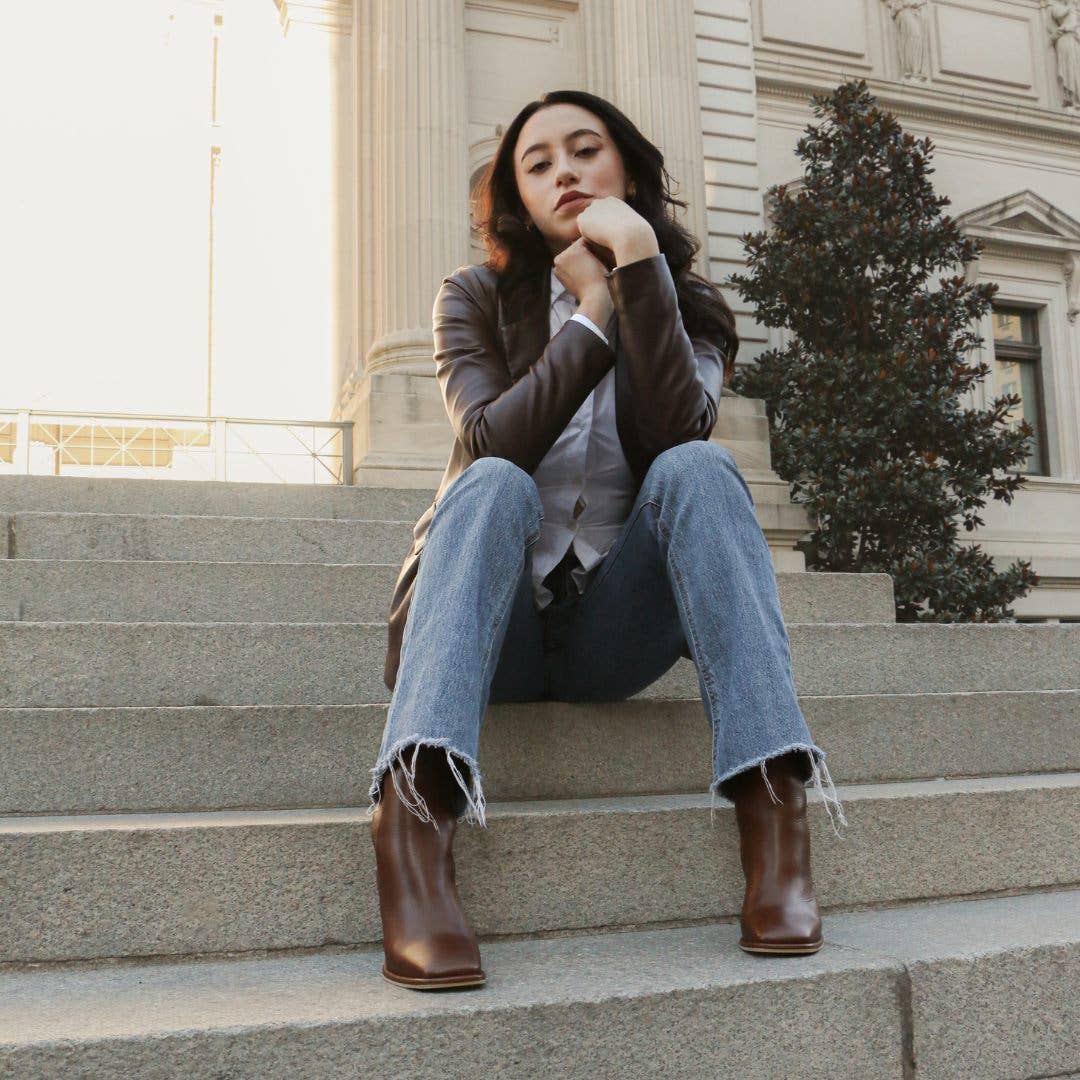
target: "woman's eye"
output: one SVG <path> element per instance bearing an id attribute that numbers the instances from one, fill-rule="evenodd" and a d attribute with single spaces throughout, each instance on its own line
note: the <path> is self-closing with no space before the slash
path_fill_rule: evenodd
<path id="1" fill-rule="evenodd" d="M 576 153 L 581 154 L 585 154 L 591 156 L 599 151 L 599 147 L 586 147 Z M 535 172 L 542 167 L 548 164 L 545 160 L 537 163 L 527 171 L 531 173 Z"/>

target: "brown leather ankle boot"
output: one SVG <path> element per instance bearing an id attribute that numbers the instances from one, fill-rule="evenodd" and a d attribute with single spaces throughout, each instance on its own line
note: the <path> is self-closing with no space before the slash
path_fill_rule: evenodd
<path id="1" fill-rule="evenodd" d="M 371 821 L 371 834 L 375 850 L 385 960 L 381 974 L 389 981 L 418 990 L 482 985 L 486 980 L 476 939 L 463 913 L 457 891 L 452 845 L 457 823 L 455 808 L 457 788 L 445 760 L 445 750 L 421 746 L 417 758 L 415 784 L 439 830 L 429 821 L 422 820 L 402 802 L 391 776 L 392 769 L 403 791 L 408 792 L 408 778 L 395 761 L 383 776 Z M 408 747 L 403 756 L 411 763 L 413 750 Z"/>
<path id="2" fill-rule="evenodd" d="M 758 765 L 733 777 L 723 786 L 735 805 L 740 837 L 740 855 L 747 886 L 741 915 L 741 948 L 748 952 L 776 954 L 804 954 L 817 952 L 823 945 L 820 914 L 811 879 L 809 830 L 806 818 L 806 791 L 795 767 L 800 750 L 765 762 L 769 781 L 781 804 L 773 803 Z"/>

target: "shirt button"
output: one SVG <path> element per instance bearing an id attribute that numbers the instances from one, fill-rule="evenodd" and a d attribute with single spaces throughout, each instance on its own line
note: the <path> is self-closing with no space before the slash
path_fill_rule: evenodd
<path id="1" fill-rule="evenodd" d="M 573 515 L 575 520 L 580 517 L 581 514 L 585 508 L 586 504 L 583 497 L 579 496 L 575 505 Z"/>

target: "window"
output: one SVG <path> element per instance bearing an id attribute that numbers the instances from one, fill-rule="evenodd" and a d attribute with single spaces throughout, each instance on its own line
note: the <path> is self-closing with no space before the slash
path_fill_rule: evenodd
<path id="1" fill-rule="evenodd" d="M 996 395 L 1017 394 L 1022 400 L 1006 414 L 1006 422 L 1015 428 L 1025 419 L 1036 432 L 1029 444 L 1029 456 L 1019 471 L 1033 475 L 1047 475 L 1046 429 L 1042 390 L 1041 351 L 1038 338 L 1037 310 L 994 305 L 992 315 Z"/>

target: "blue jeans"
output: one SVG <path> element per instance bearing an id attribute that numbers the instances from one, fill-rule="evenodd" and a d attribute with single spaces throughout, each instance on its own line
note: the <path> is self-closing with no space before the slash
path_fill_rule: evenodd
<path id="1" fill-rule="evenodd" d="M 533 477 L 505 458 L 483 457 L 470 464 L 448 487 L 435 510 L 420 561 L 404 635 L 400 665 L 370 790 L 373 811 L 382 777 L 394 758 L 402 767 L 403 792 L 395 769 L 390 775 L 401 798 L 421 819 L 434 821 L 414 783 L 418 746 L 444 747 L 450 771 L 463 792 L 463 819 L 486 827 L 484 794 L 477 758 L 481 722 L 488 703 L 529 701 L 608 702 L 631 698 L 671 669 L 688 642 L 713 738 L 712 810 L 728 778 L 757 765 L 775 802 L 765 760 L 796 750 L 803 783 L 813 780 L 832 822 L 831 801 L 847 824 L 825 762 L 825 752 L 813 742 L 798 703 L 772 559 L 756 516 L 752 497 L 731 453 L 716 443 L 697 440 L 671 447 L 653 459 L 626 522 L 582 594 L 537 611 L 533 597 L 532 550 L 541 533 L 542 503 Z"/>

